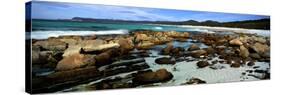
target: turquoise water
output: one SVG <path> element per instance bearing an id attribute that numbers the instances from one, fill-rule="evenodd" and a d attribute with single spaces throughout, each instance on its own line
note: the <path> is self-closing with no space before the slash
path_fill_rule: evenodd
<path id="1" fill-rule="evenodd" d="M 190 31 L 194 32 L 207 31 L 205 30 L 193 28 L 179 27 L 175 25 L 161 25 L 151 24 L 131 23 L 117 23 L 119 22 L 113 23 L 104 23 L 88 22 L 70 21 L 66 21 L 56 20 L 58 21 L 52 20 L 33 20 L 32 23 L 32 27 L 31 38 L 38 39 L 45 39 L 49 37 L 56 37 L 62 35 L 89 35 L 94 34 L 98 35 L 117 34 L 126 34 L 130 31 L 140 29 L 152 30 L 157 31 L 179 31 L 177 32 Z"/>

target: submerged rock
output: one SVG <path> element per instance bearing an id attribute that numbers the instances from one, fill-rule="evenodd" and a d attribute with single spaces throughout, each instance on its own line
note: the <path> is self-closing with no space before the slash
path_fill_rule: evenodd
<path id="1" fill-rule="evenodd" d="M 196 63 L 198 68 L 203 68 L 209 66 L 209 62 L 205 61 L 200 61 Z"/>
<path id="2" fill-rule="evenodd" d="M 192 78 L 187 82 L 184 84 L 205 84 L 207 82 L 198 78 Z"/>
<path id="3" fill-rule="evenodd" d="M 155 63 L 160 64 L 175 64 L 176 62 L 174 59 L 166 57 L 161 57 L 163 58 L 157 58 L 155 61 Z"/>
<path id="4" fill-rule="evenodd" d="M 162 54 L 165 55 L 169 55 L 173 49 L 173 47 L 172 43 L 168 43 L 166 47 L 163 49 L 162 50 Z"/>
<path id="5" fill-rule="evenodd" d="M 200 50 L 199 46 L 195 45 L 197 44 L 192 44 L 188 49 L 188 51 Z"/>
<path id="6" fill-rule="evenodd" d="M 169 72 L 165 69 L 160 69 L 155 72 L 150 71 L 146 72 L 138 73 L 136 75 L 133 79 L 133 83 L 136 85 L 140 85 L 154 83 L 163 82 L 171 80 L 173 77 L 172 73 Z"/>
<path id="7" fill-rule="evenodd" d="M 241 64 L 237 62 L 235 62 L 231 64 L 231 67 L 235 68 L 239 68 Z"/>
<path id="8" fill-rule="evenodd" d="M 195 51 L 191 51 L 191 56 L 193 57 L 197 57 L 198 58 L 202 56 L 206 56 L 207 54 L 208 53 L 204 50 L 193 50 Z"/>

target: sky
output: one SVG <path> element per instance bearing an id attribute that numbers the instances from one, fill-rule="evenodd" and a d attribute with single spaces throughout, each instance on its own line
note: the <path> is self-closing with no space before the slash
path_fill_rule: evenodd
<path id="1" fill-rule="evenodd" d="M 65 3 L 52 2 L 33 1 L 32 6 L 32 18 L 41 19 L 70 19 L 74 17 L 96 18 L 97 19 L 117 19 L 124 20 L 147 21 L 183 21 L 192 20 L 201 21 L 212 20 L 222 22 L 238 21 L 247 20 L 252 20 L 265 18 L 269 18 L 269 16 L 258 15 L 240 14 L 221 13 L 215 12 L 190 11 L 184 10 L 172 10 L 168 9 L 146 8 L 135 7 L 115 6 L 104 5 L 88 4 Z"/>

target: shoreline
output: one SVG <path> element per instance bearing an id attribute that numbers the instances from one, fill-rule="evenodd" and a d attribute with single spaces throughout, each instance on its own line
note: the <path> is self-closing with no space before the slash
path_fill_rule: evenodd
<path id="1" fill-rule="evenodd" d="M 33 85 L 35 91 L 51 91 L 53 92 L 62 91 L 116 89 L 119 88 L 131 88 L 155 86 L 184 85 L 207 83 L 214 83 L 244 81 L 259 80 L 270 79 L 270 39 L 262 36 L 250 35 L 246 34 L 242 36 L 238 34 L 224 35 L 218 35 L 215 33 L 207 33 L 191 34 L 188 32 L 164 31 L 136 31 L 129 35 L 103 36 L 92 35 L 90 36 L 67 36 L 53 37 L 42 40 L 34 40 L 32 43 L 32 71 L 34 80 Z M 39 83 L 47 80 L 53 83 Z M 48 72 L 53 71 L 47 74 L 41 74 L 46 72 L 46 68 Z"/>

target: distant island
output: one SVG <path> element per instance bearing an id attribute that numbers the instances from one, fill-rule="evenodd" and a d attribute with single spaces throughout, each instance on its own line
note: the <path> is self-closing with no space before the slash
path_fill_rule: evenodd
<path id="1" fill-rule="evenodd" d="M 252 29 L 257 29 L 270 30 L 270 20 L 269 18 L 254 20 L 235 21 L 231 22 L 221 22 L 210 20 L 205 21 L 201 22 L 193 20 L 181 21 L 138 21 L 126 20 L 102 19 L 86 18 L 80 17 L 75 17 L 70 20 L 75 21 L 85 21 L 101 23 L 137 23 L 154 24 L 162 24 L 179 25 L 187 25 L 204 26 L 222 27 L 243 28 Z"/>
<path id="2" fill-rule="evenodd" d="M 195 20 L 179 21 L 139 21 L 129 20 L 111 19 L 102 19 L 88 18 L 78 17 L 74 17 L 71 19 L 57 19 L 54 21 L 76 21 L 87 22 L 104 23 L 129 23 L 136 24 L 134 23 L 152 24 L 160 24 L 177 25 L 186 25 L 203 26 L 220 27 L 226 27 L 237 28 L 254 29 L 270 30 L 270 19 L 268 18 L 253 20 L 236 21 L 228 22 L 221 22 L 210 20 L 200 22 Z M 35 20 L 52 20 L 50 19 L 32 19 Z"/>

